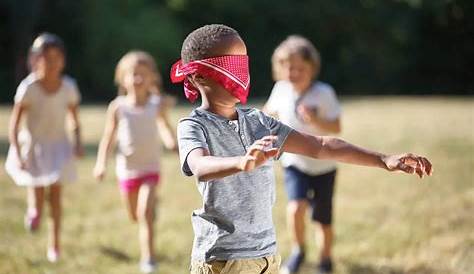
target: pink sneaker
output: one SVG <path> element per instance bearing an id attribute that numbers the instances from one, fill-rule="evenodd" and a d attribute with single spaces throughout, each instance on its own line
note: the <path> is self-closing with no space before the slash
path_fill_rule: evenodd
<path id="1" fill-rule="evenodd" d="M 25 229 L 31 232 L 35 232 L 38 228 L 40 223 L 40 216 L 37 212 L 36 210 L 28 210 L 24 218 L 24 223 Z"/>
<path id="2" fill-rule="evenodd" d="M 48 261 L 52 263 L 56 263 L 59 259 L 59 250 L 55 248 L 51 248 L 50 246 L 47 251 L 47 257 Z"/>

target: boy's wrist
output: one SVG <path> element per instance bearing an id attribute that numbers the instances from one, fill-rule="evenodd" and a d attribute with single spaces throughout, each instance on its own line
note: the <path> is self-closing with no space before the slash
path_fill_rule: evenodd
<path id="1" fill-rule="evenodd" d="M 378 157 L 379 159 L 379 163 L 380 161 L 379 167 L 380 167 L 388 171 L 390 171 L 390 168 L 388 166 L 387 161 L 390 156 L 388 155 L 383 154 L 379 153 Z"/>
<path id="2" fill-rule="evenodd" d="M 245 161 L 245 156 L 238 156 L 237 162 L 236 163 L 236 167 L 239 172 L 245 170 L 246 160 Z"/>

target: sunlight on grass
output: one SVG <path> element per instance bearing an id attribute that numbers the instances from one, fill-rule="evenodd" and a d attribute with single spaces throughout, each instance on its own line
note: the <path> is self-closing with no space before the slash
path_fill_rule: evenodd
<path id="1" fill-rule="evenodd" d="M 474 273 L 474 182 L 473 178 L 474 156 L 474 102 L 472 98 L 379 97 L 375 98 L 350 98 L 343 100 L 343 137 L 351 142 L 388 153 L 400 153 L 408 150 L 429 156 L 435 166 L 435 175 L 422 181 L 413 176 L 388 173 L 384 171 L 355 166 L 341 165 L 338 173 L 335 216 L 336 234 L 335 254 L 337 273 L 388 273 L 392 274 L 407 273 Z M 23 227 L 23 216 L 25 209 L 25 191 L 13 184 L 2 168 L 0 176 L 0 273 L 136 273 L 139 256 L 136 226 L 130 223 L 119 197 L 114 175 L 113 161 L 110 162 L 107 180 L 97 184 L 90 175 L 95 159 L 96 147 L 103 129 L 105 106 L 85 106 L 80 109 L 87 154 L 78 164 L 80 181 L 66 187 L 63 195 L 64 207 L 63 230 L 63 257 L 57 265 L 48 264 L 45 257 L 47 223 L 45 218 L 38 234 L 28 234 Z M 163 159 L 163 183 L 160 188 L 159 219 L 156 229 L 157 233 L 156 246 L 161 273 L 187 273 L 193 236 L 190 221 L 191 210 L 200 207 L 200 198 L 192 180 L 181 175 L 177 155 L 165 151 Z M 277 167 L 278 197 L 274 212 L 274 220 L 277 227 L 279 249 L 284 258 L 289 254 L 289 240 L 285 224 L 285 196 L 282 181 L 281 170 Z M 10 106 L 0 107 L 0 164 L 3 165 L 8 145 L 7 128 Z M 301 274 L 313 273 L 318 258 L 313 229 L 307 229 L 309 259 Z M 173 123 L 190 111 L 189 107 L 178 106 L 170 113 Z"/>

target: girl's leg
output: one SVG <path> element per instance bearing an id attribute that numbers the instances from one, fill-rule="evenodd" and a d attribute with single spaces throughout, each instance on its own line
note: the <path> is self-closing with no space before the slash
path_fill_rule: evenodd
<path id="1" fill-rule="evenodd" d="M 28 230 L 33 231 L 38 228 L 43 209 L 44 199 L 44 187 L 27 187 L 27 212 L 25 218 L 25 226 Z"/>
<path id="2" fill-rule="evenodd" d="M 129 217 L 133 222 L 137 222 L 138 218 L 137 217 L 137 207 L 138 193 L 138 189 L 132 189 L 126 192 L 122 192 L 122 197 L 126 206 Z"/>
<path id="3" fill-rule="evenodd" d="M 156 193 L 156 185 L 150 184 L 143 184 L 140 186 L 139 193 L 137 210 L 137 214 L 139 225 L 139 236 L 140 242 L 141 256 L 142 262 L 152 262 L 154 258 L 154 250 L 153 246 L 154 236 L 154 219 L 155 215 Z"/>
<path id="4" fill-rule="evenodd" d="M 57 252 L 59 251 L 60 243 L 60 232 L 62 211 L 61 196 L 61 185 L 58 181 L 58 183 L 52 184 L 49 188 L 49 193 L 50 215 L 50 227 L 49 248 Z"/>

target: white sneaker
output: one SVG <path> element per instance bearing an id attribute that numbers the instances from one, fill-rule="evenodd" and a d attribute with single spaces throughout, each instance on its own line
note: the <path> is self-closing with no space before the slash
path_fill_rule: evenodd
<path id="1" fill-rule="evenodd" d="M 48 248 L 47 253 L 47 257 L 48 261 L 52 263 L 56 263 L 59 259 L 59 251 L 54 248 Z"/>
<path id="2" fill-rule="evenodd" d="M 142 261 L 140 264 L 140 271 L 143 273 L 152 273 L 156 271 L 157 265 L 154 261 L 148 260 L 150 261 Z"/>

